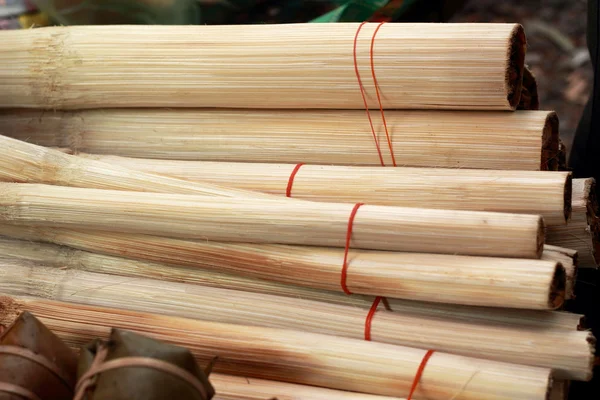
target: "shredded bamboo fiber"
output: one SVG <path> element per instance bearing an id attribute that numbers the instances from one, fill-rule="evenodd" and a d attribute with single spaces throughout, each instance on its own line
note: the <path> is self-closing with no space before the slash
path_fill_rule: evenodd
<path id="1" fill-rule="evenodd" d="M 547 242 L 554 245 L 572 249 L 578 251 L 579 267 L 595 267 L 600 265 L 600 209 L 596 195 L 595 184 L 593 177 L 586 179 L 573 179 L 572 207 L 572 218 L 566 226 L 557 226 L 549 227 L 547 231 Z"/>
<path id="2" fill-rule="evenodd" d="M 360 27 L 358 23 L 333 24 L 262 24 L 246 26 L 88 26 L 58 27 L 0 32 L 3 67 L 0 77 L 0 107 L 31 107 L 53 109 L 128 107 L 334 108 L 343 109 L 365 109 L 355 68 L 354 41 L 356 34 L 356 62 L 369 108 L 379 109 L 378 96 L 384 108 L 495 110 L 512 110 L 519 103 L 524 69 L 525 37 L 522 27 L 516 24 L 384 24 L 371 23 Z M 377 72 L 377 92 L 374 84 L 373 71 Z"/>
<path id="3" fill-rule="evenodd" d="M 269 243 L 344 247 L 349 229 L 349 219 L 354 213 L 355 207 L 349 204 L 288 201 L 284 198 L 258 199 L 220 198 L 204 196 L 88 189 L 32 184 L 0 183 L 0 220 L 10 224 L 66 227 L 159 235 L 171 237 L 201 240 L 252 243 Z M 544 242 L 544 224 L 541 216 L 533 215 L 426 209 L 365 205 L 359 209 L 353 222 L 351 248 L 432 253 L 498 256 L 521 258 L 540 258 Z"/>
<path id="4" fill-rule="evenodd" d="M 129 169 L 177 178 L 252 191 L 258 191 L 283 196 L 289 193 L 291 197 L 314 201 L 355 203 L 360 202 L 378 205 L 534 214 L 542 215 L 547 225 L 564 225 L 571 213 L 571 174 L 566 172 L 528 171 L 498 171 L 455 169 L 360 167 L 344 166 L 302 165 L 291 179 L 290 177 L 297 166 L 290 164 L 233 163 L 144 159 L 84 154 L 79 155 Z"/>
<path id="5" fill-rule="evenodd" d="M 22 240 L 0 237 L 0 254 L 3 256 L 60 268 L 69 268 L 84 271 L 140 278 L 148 278 L 228 289 L 275 295 L 370 309 L 375 297 L 355 294 L 351 296 L 345 294 L 231 274 L 199 268 L 183 267 L 171 264 L 150 262 L 89 252 L 69 247 L 31 241 L 35 237 L 31 236 L 26 240 Z M 529 326 L 573 330 L 582 326 L 582 315 L 563 312 L 530 311 L 522 309 L 488 308 L 439 303 L 411 301 L 391 298 L 387 298 L 388 304 L 393 311 L 400 313 L 452 321 L 484 323 L 490 325 Z M 546 251 L 546 246 L 542 258 L 547 259 L 560 256 L 563 263 L 568 263 L 567 256 L 554 249 L 567 250 L 556 247 L 552 250 Z"/>
<path id="6" fill-rule="evenodd" d="M 45 146 L 69 148 L 73 151 L 143 158 L 242 162 L 293 163 L 381 166 L 366 113 L 358 110 L 259 110 L 157 109 L 145 110 L 110 109 L 73 112 L 42 112 L 38 110 L 5 110 L 0 113 L 0 134 Z M 488 112 L 392 111 L 384 112 L 398 166 L 514 170 L 556 170 L 558 166 L 558 118 L 553 111 L 520 111 L 509 113 Z M 392 166 L 391 155 L 385 144 L 385 129 L 379 112 L 371 109 L 371 117 L 380 142 L 385 165 Z"/>
<path id="7" fill-rule="evenodd" d="M 8 260 L 0 263 L 0 292 L 11 295 L 40 297 L 52 300 L 146 312 L 211 321 L 296 330 L 363 339 L 367 313 L 365 309 L 292 298 L 140 278 L 125 277 L 49 267 Z M 593 338 L 589 332 L 559 329 L 546 329 L 536 326 L 481 325 L 440 320 L 433 318 L 411 316 L 385 311 L 381 309 L 373 318 L 371 332 L 373 341 L 422 348 L 431 348 L 456 354 L 555 369 L 560 377 L 585 380 L 591 376 L 592 350 L 589 343 Z"/>
<path id="8" fill-rule="evenodd" d="M 555 261 L 457 256 L 428 254 L 361 251 L 352 250 L 346 278 L 347 288 L 353 293 L 436 302 L 486 306 L 537 309 L 554 309 L 561 306 L 565 298 L 566 278 L 563 265 Z M 3 235 L 29 240 L 42 240 L 86 250 L 187 267 L 204 268 L 284 283 L 288 283 L 326 290 L 343 291 L 341 280 L 344 251 L 340 249 L 294 246 L 253 245 L 179 240 L 153 236 L 121 234 L 114 232 L 90 232 L 55 228 L 49 229 L 0 225 L 0 231 Z"/>
<path id="9" fill-rule="evenodd" d="M 36 299 L 12 298 L 4 296 L 0 309 L 0 323 L 11 321 L 18 312 L 27 310 L 33 313 L 47 326 L 70 345 L 78 345 L 97 337 L 106 338 L 111 327 L 134 331 L 170 343 L 189 348 L 201 363 L 206 363 L 216 354 L 219 358 L 214 371 L 237 375 L 275 380 L 390 396 L 406 397 L 426 350 L 311 333 L 215 323 L 202 321 Z M 522 366 L 435 352 L 430 358 L 422 375 L 415 393 L 414 399 L 446 400 L 453 397 L 465 400 L 545 400 L 550 390 L 550 370 L 543 368 Z"/>

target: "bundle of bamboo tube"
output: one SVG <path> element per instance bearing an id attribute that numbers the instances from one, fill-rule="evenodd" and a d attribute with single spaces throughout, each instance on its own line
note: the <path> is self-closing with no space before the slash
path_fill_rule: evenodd
<path id="1" fill-rule="evenodd" d="M 370 400 L 415 399 L 564 399 L 569 380 L 588 380 L 592 377 L 594 339 L 579 315 L 556 311 L 577 294 L 577 268 L 596 265 L 600 241 L 600 214 L 592 180 L 573 180 L 566 170 L 566 148 L 560 140 L 556 113 L 538 110 L 537 82 L 524 64 L 525 38 L 521 26 L 513 24 L 374 24 L 294 25 L 243 27 L 64 27 L 1 33 L 0 55 L 8 56 L 0 71 L 0 108 L 0 141 L 0 324 L 10 323 L 19 312 L 32 311 L 71 347 L 107 336 L 111 328 L 125 329 L 191 349 L 201 364 L 218 355 L 217 370 L 230 375 L 215 375 L 216 399 L 314 398 Z M 244 385 L 244 379 L 259 379 L 257 388 Z"/>

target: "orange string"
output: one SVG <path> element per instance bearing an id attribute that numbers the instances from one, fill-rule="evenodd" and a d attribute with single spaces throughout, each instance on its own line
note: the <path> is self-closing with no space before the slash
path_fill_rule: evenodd
<path id="1" fill-rule="evenodd" d="M 353 208 L 349 218 L 346 239 L 344 255 L 343 265 L 341 273 L 341 286 L 344 292 L 349 295 L 353 293 L 347 288 L 346 284 L 348 264 L 347 262 L 350 243 L 353 228 L 353 224 L 355 216 L 358 210 L 365 203 L 357 203 Z"/>
<path id="2" fill-rule="evenodd" d="M 397 167 L 395 158 L 392 144 L 388 129 L 384 111 L 382 103 L 381 98 L 378 82 L 376 76 L 374 65 L 374 49 L 375 39 L 378 32 L 381 27 L 385 22 L 381 22 L 377 27 L 374 32 L 371 42 L 370 53 L 370 59 L 372 75 L 379 105 L 382 119 L 385 130 L 386 137 L 392 160 L 393 167 Z"/>
<path id="3" fill-rule="evenodd" d="M 364 22 L 359 25 L 354 38 L 353 52 L 354 64 L 355 71 L 365 108 L 368 119 L 377 151 L 380 162 L 382 166 L 385 166 L 382 155 L 379 143 L 372 120 L 369 110 L 364 87 L 361 79 L 357 61 L 357 43 L 359 34 L 362 28 L 367 22 Z"/>
<path id="4" fill-rule="evenodd" d="M 294 168 L 289 177 L 287 186 L 286 191 L 286 197 L 291 197 L 291 192 L 293 185 L 294 179 L 299 169 L 305 164 L 302 163 L 298 163 Z"/>
<path id="5" fill-rule="evenodd" d="M 434 352 L 434 350 L 428 350 L 426 354 L 424 356 L 418 369 L 412 384 L 411 389 L 408 396 L 406 400 L 411 400 L 414 393 L 415 392 L 420 380 L 425 368 L 428 361 Z"/>

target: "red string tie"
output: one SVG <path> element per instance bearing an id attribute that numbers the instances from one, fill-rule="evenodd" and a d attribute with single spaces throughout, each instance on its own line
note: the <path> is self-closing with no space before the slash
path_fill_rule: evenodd
<path id="1" fill-rule="evenodd" d="M 286 191 L 286 197 L 291 197 L 291 193 L 293 185 L 294 179 L 300 168 L 305 164 L 301 163 L 300 163 L 295 166 L 290 175 L 288 181 Z"/>

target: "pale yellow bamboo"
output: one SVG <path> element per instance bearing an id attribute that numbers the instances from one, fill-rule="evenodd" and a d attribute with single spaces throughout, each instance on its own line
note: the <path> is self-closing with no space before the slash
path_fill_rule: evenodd
<path id="1" fill-rule="evenodd" d="M 139 278 L 150 278 L 165 281 L 195 284 L 226 289 L 238 290 L 310 300 L 355 307 L 370 308 L 375 297 L 355 294 L 351 296 L 339 293 L 230 274 L 198 268 L 182 267 L 171 264 L 156 263 L 83 251 L 73 248 L 32 241 L 36 237 L 30 236 L 27 241 L 0 237 L 0 255 L 25 261 L 61 268 L 72 268 L 77 270 Z M 521 309 L 488 308 L 413 301 L 389 298 L 388 303 L 397 314 L 404 314 L 418 318 L 437 319 L 439 324 L 445 322 L 473 323 L 478 326 L 483 324 L 487 326 L 504 325 L 515 327 L 525 326 L 538 328 L 575 330 L 580 326 L 582 315 L 563 312 L 530 311 Z M 487 342 L 495 343 L 495 339 Z M 401 324 L 406 325 L 406 321 Z"/>
<path id="2" fill-rule="evenodd" d="M 564 225 L 570 214 L 571 190 L 571 178 L 568 172 L 471 170 L 463 169 L 402 168 L 308 165 L 302 165 L 293 178 L 290 193 L 291 197 L 308 200 L 330 202 L 365 202 L 369 204 L 396 206 L 535 214 L 542 215 L 547 225 Z M 144 159 L 86 154 L 78 154 L 84 157 L 152 174 L 164 175 L 187 180 L 285 196 L 295 164 L 233 163 L 171 160 Z"/>
<path id="3" fill-rule="evenodd" d="M 193 194 L 224 197 L 251 197 L 265 198 L 264 194 L 223 187 L 206 183 L 197 183 L 148 174 L 118 166 L 114 163 L 107 163 L 91 160 L 83 160 L 78 157 L 66 154 L 60 151 L 39 146 L 0 135 L 0 181 L 13 182 L 42 183 L 57 185 L 105 189 L 172 193 Z"/>
<path id="4" fill-rule="evenodd" d="M 73 112 L 42 112 L 38 110 L 0 110 L 0 133 L 44 146 L 63 147 L 82 152 L 148 158 L 217 161 L 362 165 L 381 166 L 366 113 L 358 110 L 242 110 L 180 109 L 110 109 Z M 556 170 L 558 166 L 558 119 L 555 113 L 544 111 L 520 111 L 512 113 L 484 112 L 391 111 L 385 113 L 397 165 L 415 167 L 470 168 L 508 170 Z M 371 110 L 371 115 L 382 149 L 382 156 L 386 166 L 393 166 L 379 112 Z"/>
<path id="5" fill-rule="evenodd" d="M 134 312 L 33 299 L 3 297 L 0 312 L 0 323 L 6 323 L 14 318 L 15 313 L 26 310 L 32 312 L 47 326 L 70 345 L 82 343 L 96 337 L 106 338 L 111 327 L 126 329 L 190 349 L 202 364 L 217 355 L 220 361 L 215 366 L 217 372 L 276 380 L 391 396 L 406 396 L 426 351 L 412 348 L 318 334 L 216 323 Z M 501 363 L 435 352 L 429 360 L 420 380 L 414 399 L 446 400 L 454 396 L 466 400 L 546 400 L 550 389 L 550 373 L 548 369 Z"/>
<path id="6" fill-rule="evenodd" d="M 349 204 L 290 201 L 284 198 L 262 199 L 219 198 L 204 196 L 88 189 L 32 184 L 0 183 L 0 219 L 8 223 L 19 225 L 30 224 L 57 227 L 68 227 L 160 235 L 179 238 L 250 243 L 269 243 L 344 247 L 348 230 L 348 221 L 355 208 Z M 541 216 L 533 215 L 426 209 L 365 205 L 357 211 L 353 224 L 351 247 L 365 249 L 528 258 L 540 258 L 544 243 L 544 224 Z"/>
<path id="7" fill-rule="evenodd" d="M 2 65 L 0 76 L 0 107 L 33 107 L 51 109 L 120 107 L 224 107 L 247 108 L 317 108 L 364 109 L 364 104 L 355 70 L 353 41 L 360 25 L 356 23 L 334 24 L 261 24 L 246 26 L 74 26 L 0 32 Z M 524 64 L 525 38 L 522 27 L 516 24 L 387 24 L 378 30 L 372 56 L 383 108 L 433 109 L 513 110 L 519 102 Z M 371 68 L 371 41 L 379 24 L 371 23 L 362 27 L 356 43 L 356 61 L 370 108 L 379 108 Z"/>
<path id="8" fill-rule="evenodd" d="M 498 307 L 541 309 L 556 308 L 563 304 L 566 279 L 563 266 L 555 261 L 458 256 L 410 253 L 379 252 L 352 250 L 346 281 L 348 289 L 354 293 L 436 302 Z M 132 235 L 113 232 L 90 232 L 53 228 L 48 230 L 24 227 L 0 225 L 2 235 L 30 240 L 44 240 L 81 249 L 188 267 L 198 267 L 285 283 L 341 292 L 341 275 L 344 253 L 342 249 L 293 246 L 253 245 L 180 240 L 144 235 Z"/>
<path id="9" fill-rule="evenodd" d="M 213 400 L 267 400 L 271 399 L 288 400 L 381 400 L 403 400 L 396 397 L 381 396 L 316 387 L 268 380 L 227 375 L 215 373 L 210 375 L 210 381 L 216 390 L 216 394 Z"/>
<path id="10" fill-rule="evenodd" d="M 363 339 L 367 310 L 319 302 L 210 287 L 85 272 L 31 264 L 18 260 L 0 262 L 0 293 L 21 296 L 41 297 L 51 300 L 153 313 L 211 321 L 286 329 Z M 558 376 L 584 380 L 590 376 L 593 358 L 590 333 L 581 331 L 520 326 L 479 326 L 475 324 L 443 322 L 434 319 L 418 318 L 385 311 L 383 309 L 375 314 L 371 330 L 374 341 L 421 348 L 432 348 L 457 354 L 555 369 Z"/>
<path id="11" fill-rule="evenodd" d="M 576 250 L 562 248 L 557 246 L 545 245 L 543 254 L 541 259 L 559 262 L 562 264 L 565 270 L 566 278 L 565 299 L 570 299 L 574 297 L 574 288 L 576 283 L 578 264 L 578 254 Z"/>
<path id="12" fill-rule="evenodd" d="M 573 180 L 572 209 L 572 218 L 566 226 L 557 226 L 549 227 L 547 231 L 547 243 L 571 249 L 578 250 L 579 267 L 583 268 L 588 267 L 595 267 L 600 264 L 600 211 L 596 195 L 594 178 L 578 179 Z"/>

